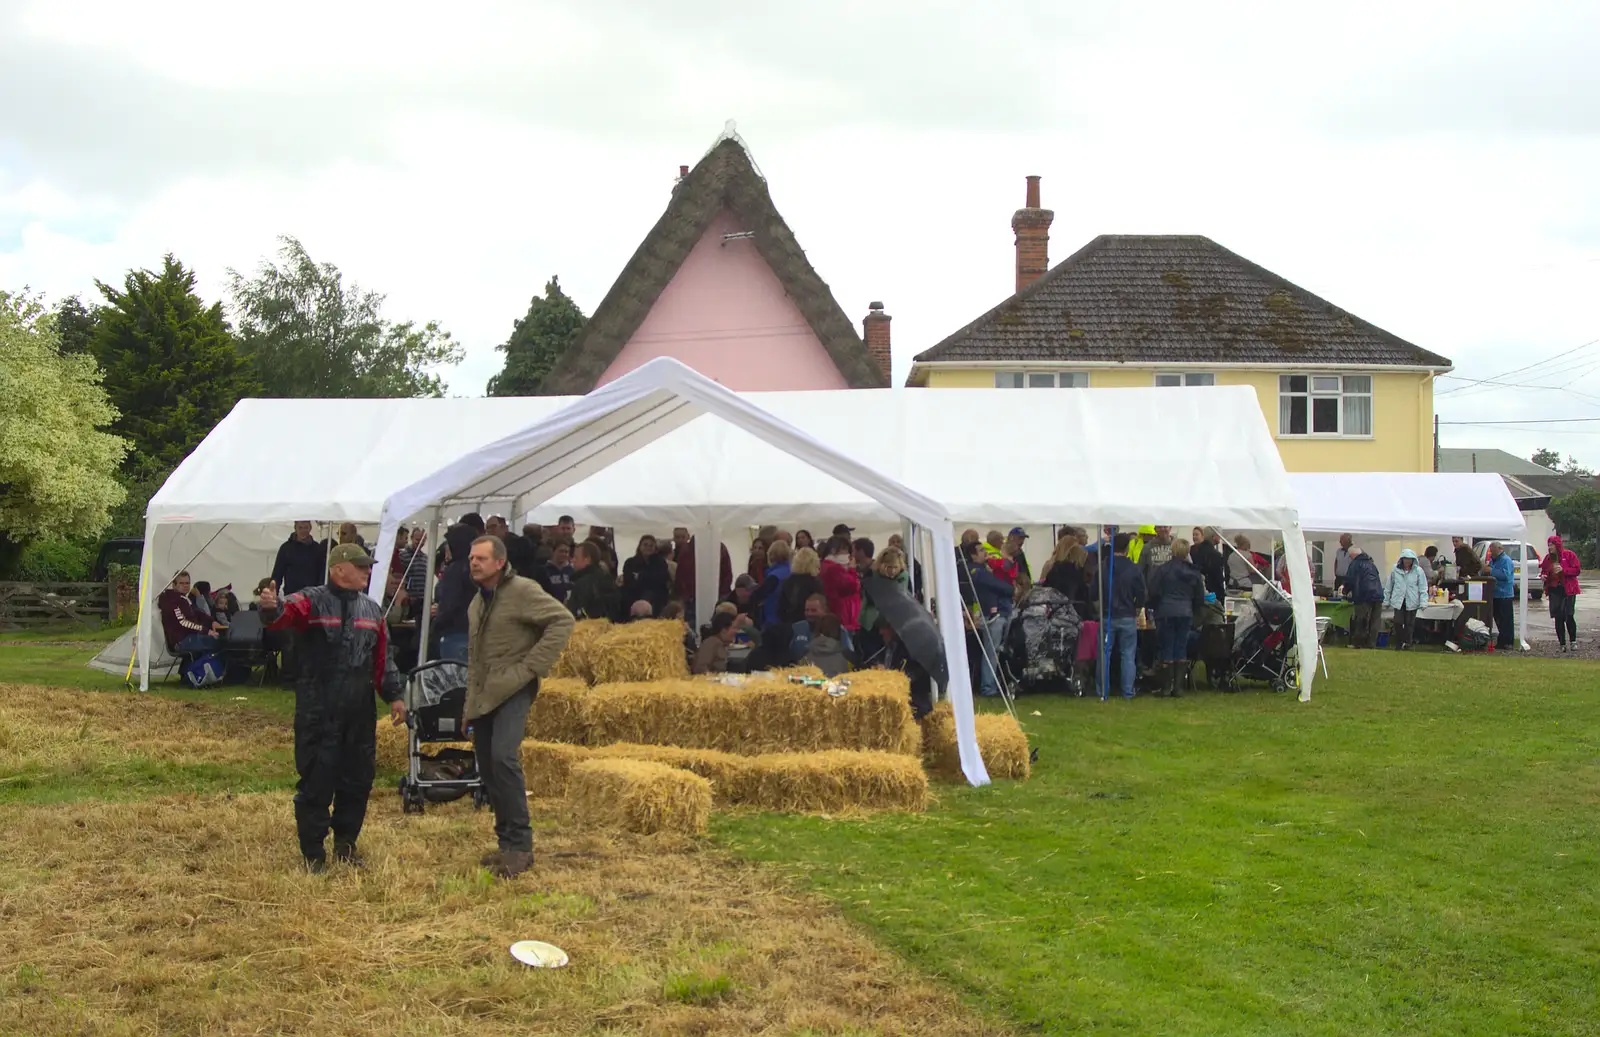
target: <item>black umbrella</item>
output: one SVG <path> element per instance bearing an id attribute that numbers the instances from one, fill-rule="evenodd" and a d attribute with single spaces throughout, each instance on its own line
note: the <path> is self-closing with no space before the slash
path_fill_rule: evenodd
<path id="1" fill-rule="evenodd" d="M 872 573 L 862 579 L 863 593 L 873 604 L 904 645 L 909 656 L 928 671 L 929 675 L 941 686 L 948 685 L 948 667 L 943 643 L 933 616 L 897 582 Z"/>

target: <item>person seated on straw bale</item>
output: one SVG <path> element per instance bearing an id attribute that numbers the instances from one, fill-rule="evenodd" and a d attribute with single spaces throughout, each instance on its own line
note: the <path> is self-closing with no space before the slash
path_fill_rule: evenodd
<path id="1" fill-rule="evenodd" d="M 885 617 L 878 616 L 877 630 L 884 644 L 884 651 L 873 668 L 880 669 L 899 670 L 907 675 L 910 685 L 910 702 L 914 717 L 918 720 L 932 711 L 933 704 L 932 679 L 926 668 L 910 656 L 903 642 Z"/>
<path id="2" fill-rule="evenodd" d="M 824 618 L 832 614 L 829 608 L 827 598 L 821 594 L 814 594 L 805 603 L 804 619 L 792 625 L 792 655 L 798 660 L 808 655 L 811 640 L 819 631 Z M 846 654 L 853 653 L 855 648 L 852 636 L 848 630 L 841 629 L 839 636 L 841 647 Z"/>
<path id="3" fill-rule="evenodd" d="M 690 671 L 695 674 L 724 673 L 729 670 L 729 651 L 741 626 L 747 626 L 751 623 L 747 616 L 732 615 L 726 612 L 718 612 L 713 617 L 706 636 L 695 655 Z"/>
<path id="4" fill-rule="evenodd" d="M 645 619 L 651 619 L 655 617 L 650 601 L 643 599 L 638 599 L 632 603 L 629 609 L 628 618 L 630 622 Z"/>
<path id="5" fill-rule="evenodd" d="M 820 618 L 810 639 L 806 654 L 801 661 L 815 666 L 830 678 L 849 671 L 852 666 L 843 646 L 844 631 L 838 617 L 829 612 Z"/>
<path id="6" fill-rule="evenodd" d="M 759 581 L 748 574 L 740 574 L 735 580 L 730 592 L 720 600 L 719 606 L 731 604 L 737 613 L 751 614 L 757 611 L 757 604 L 753 603 Z"/>
<path id="7" fill-rule="evenodd" d="M 734 643 L 752 643 L 759 635 L 753 619 L 747 624 L 735 624 L 738 631 Z M 721 614 L 749 618 L 747 613 L 743 611 L 734 603 L 725 601 L 719 604 L 714 611 L 714 615 Z"/>

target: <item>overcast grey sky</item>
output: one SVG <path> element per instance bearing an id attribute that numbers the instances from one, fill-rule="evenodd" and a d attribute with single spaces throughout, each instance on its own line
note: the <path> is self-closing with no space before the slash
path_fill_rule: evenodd
<path id="1" fill-rule="evenodd" d="M 72 295 L 174 251 L 217 297 L 228 266 L 250 270 L 286 232 L 366 286 L 387 292 L 393 318 L 438 319 L 467 346 L 468 360 L 448 376 L 455 394 L 478 394 L 500 361 L 493 349 L 552 273 L 591 311 L 665 205 L 678 165 L 695 163 L 733 117 L 790 225 L 847 313 L 857 320 L 875 298 L 892 314 L 898 379 L 917 353 L 1009 294 L 1013 275 L 1010 221 L 1027 174 L 1043 175 L 1044 203 L 1056 211 L 1050 257 L 1060 260 L 1099 232 L 1201 233 L 1455 363 L 1462 378 L 1487 379 L 1556 357 L 1503 380 L 1535 389 L 1441 382 L 1443 420 L 1505 421 L 1600 416 L 1600 3 L 1099 4 L 868 2 L 786 5 L 718 0 L 462 3 L 113 3 L 0 1 L 0 286 Z M 1571 425 L 1445 426 L 1444 445 L 1559 450 L 1600 466 L 1600 421 Z"/>

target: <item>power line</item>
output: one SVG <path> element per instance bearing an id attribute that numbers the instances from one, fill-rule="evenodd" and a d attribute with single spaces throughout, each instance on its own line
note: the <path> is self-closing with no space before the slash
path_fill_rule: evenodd
<path id="1" fill-rule="evenodd" d="M 1491 376 L 1491 379 L 1503 379 L 1514 374 L 1525 373 L 1593 346 L 1600 342 L 1600 337 L 1541 360 Z M 1449 395 L 1471 387 L 1463 387 L 1459 389 L 1452 389 L 1436 395 Z"/>
<path id="2" fill-rule="evenodd" d="M 1600 416 L 1556 419 L 1510 419 L 1467 421 L 1440 421 L 1440 425 L 1493 425 L 1516 424 L 1522 425 L 1531 424 L 1562 424 L 1600 421 Z"/>

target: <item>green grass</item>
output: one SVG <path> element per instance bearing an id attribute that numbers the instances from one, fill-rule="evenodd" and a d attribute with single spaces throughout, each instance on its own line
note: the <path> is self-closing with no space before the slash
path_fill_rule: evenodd
<path id="1" fill-rule="evenodd" d="M 115 640 L 125 632 L 131 624 L 106 625 L 94 627 L 62 623 L 31 627 L 25 630 L 0 631 L 0 642 L 68 641 L 88 643 L 107 644 Z"/>
<path id="2" fill-rule="evenodd" d="M 843 821 L 766 815 L 715 815 L 712 832 L 721 843 L 753 858 L 777 862 L 925 970 L 947 978 L 970 999 L 1045 1034 L 1600 1034 L 1600 666 L 1575 661 L 1333 651 L 1332 674 L 1310 704 L 1264 693 L 1194 695 L 1177 702 L 1023 698 L 1018 711 L 1040 756 L 1031 782 L 981 788 L 941 787 L 939 806 L 928 814 Z"/>
<path id="3" fill-rule="evenodd" d="M 95 649 L 56 645 L 0 645 L 0 683 L 32 684 L 97 691 L 124 691 L 128 686 L 122 676 L 114 676 L 89 668 L 87 663 L 96 653 Z M 275 686 L 229 685 L 197 690 L 188 687 L 175 677 L 169 680 L 152 679 L 150 693 L 159 697 L 204 703 L 226 708 L 247 708 L 284 716 L 292 716 L 294 703 L 292 690 Z"/>
<path id="4" fill-rule="evenodd" d="M 697 972 L 689 972 L 671 976 L 664 982 L 663 995 L 666 1000 L 695 1005 L 711 1005 L 731 995 L 733 991 L 732 979 L 724 973 L 710 976 Z"/>

